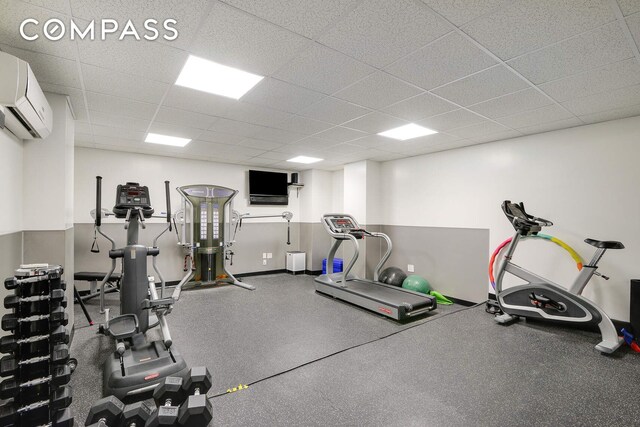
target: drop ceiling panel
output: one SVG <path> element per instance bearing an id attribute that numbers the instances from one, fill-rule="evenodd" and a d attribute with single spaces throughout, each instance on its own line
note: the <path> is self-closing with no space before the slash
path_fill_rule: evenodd
<path id="1" fill-rule="evenodd" d="M 624 16 L 627 16 L 637 12 L 640 12 L 640 3 L 636 0 L 617 0 L 619 6 Z"/>
<path id="2" fill-rule="evenodd" d="M 122 139 L 136 141 L 143 141 L 145 137 L 145 133 L 126 129 L 119 127 L 111 127 L 94 124 L 92 126 L 94 135 L 97 137 L 99 136 L 104 137 L 118 139 Z"/>
<path id="3" fill-rule="evenodd" d="M 451 32 L 446 36 L 403 58 L 384 69 L 391 74 L 425 89 L 429 90 L 486 68 L 496 64 L 494 59 L 456 32 Z"/>
<path id="4" fill-rule="evenodd" d="M 524 134 L 535 134 L 540 133 L 582 125 L 584 123 L 580 119 L 573 117 L 567 119 L 559 120 L 541 124 L 521 128 L 517 129 Z"/>
<path id="5" fill-rule="evenodd" d="M 421 0 L 456 26 L 460 26 L 472 20 L 488 13 L 497 8 L 507 6 L 510 0 L 467 0 L 463 1 L 455 0 Z"/>
<path id="6" fill-rule="evenodd" d="M 109 69 L 83 64 L 82 71 L 86 91 L 102 93 L 145 102 L 154 103 L 159 103 L 167 89 L 169 88 L 169 84 L 151 80 L 145 77 L 123 73 Z"/>
<path id="7" fill-rule="evenodd" d="M 550 44 L 581 33 L 615 20 L 615 15 L 607 0 L 515 0 L 462 27 L 464 31 L 503 60 L 507 60 Z"/>
<path id="8" fill-rule="evenodd" d="M 146 132 L 150 124 L 150 120 L 139 119 L 125 115 L 117 115 L 118 111 L 114 111 L 115 114 L 92 110 L 90 112 L 91 123 L 104 126 L 116 128 L 122 128 L 140 132 Z"/>
<path id="9" fill-rule="evenodd" d="M 303 134 L 310 135 L 327 129 L 333 127 L 333 124 L 328 123 L 311 119 L 303 116 L 296 115 L 275 126 L 281 129 Z"/>
<path id="10" fill-rule="evenodd" d="M 227 133 L 208 130 L 209 131 L 204 131 L 198 136 L 198 140 L 206 142 L 218 143 L 225 144 L 237 144 L 244 140 L 245 136 L 234 134 Z"/>
<path id="11" fill-rule="evenodd" d="M 323 150 L 330 146 L 336 145 L 338 142 L 330 142 L 325 139 L 318 138 L 311 136 L 300 140 L 293 144 L 276 149 L 276 151 L 292 153 L 303 152 L 306 150 L 318 151 Z"/>
<path id="12" fill-rule="evenodd" d="M 361 138 L 350 141 L 349 143 L 353 145 L 357 145 L 367 149 L 377 149 L 390 144 L 390 139 L 388 138 L 377 135 L 368 135 Z"/>
<path id="13" fill-rule="evenodd" d="M 518 131 L 512 130 L 507 130 L 505 131 L 500 131 L 495 133 L 491 133 L 486 135 L 481 135 L 469 138 L 468 140 L 477 143 L 484 143 L 488 142 L 497 141 L 514 138 L 522 135 L 522 133 Z"/>
<path id="14" fill-rule="evenodd" d="M 216 2 L 211 9 L 209 16 L 205 21 L 190 49 L 192 54 L 229 66 L 239 68 L 245 71 L 267 76 L 273 73 L 289 61 L 302 49 L 308 45 L 308 40 L 301 36 L 227 5 L 222 3 Z"/>
<path id="15" fill-rule="evenodd" d="M 254 166 L 269 166 L 279 162 L 276 160 L 270 159 L 266 159 L 259 157 L 253 157 L 241 162 L 244 164 Z"/>
<path id="16" fill-rule="evenodd" d="M 408 84 L 384 72 L 379 71 L 334 94 L 333 96 L 359 105 L 374 109 L 380 109 L 405 99 L 422 93 L 422 91 L 414 86 Z"/>
<path id="17" fill-rule="evenodd" d="M 590 114 L 580 116 L 580 119 L 586 123 L 594 123 L 616 119 L 624 118 L 629 117 L 636 116 L 640 115 L 640 103 L 635 105 L 628 107 L 619 108 L 611 110 Z"/>
<path id="18" fill-rule="evenodd" d="M 221 0 L 226 3 L 285 28 L 309 38 L 312 38 L 324 28 L 340 19 L 358 4 L 358 0 L 308 0 L 288 1 L 284 0 L 270 1 L 240 0 Z"/>
<path id="19" fill-rule="evenodd" d="M 382 132 L 397 127 L 408 124 L 408 121 L 391 116 L 378 112 L 373 112 L 354 120 L 345 123 L 344 126 L 354 129 L 360 130 L 364 132 L 375 133 Z"/>
<path id="20" fill-rule="evenodd" d="M 442 97 L 463 106 L 467 106 L 517 91 L 525 88 L 529 86 L 526 82 L 501 64 L 486 70 L 436 89 L 432 92 Z"/>
<path id="21" fill-rule="evenodd" d="M 91 135 L 92 133 L 91 125 L 89 122 L 79 121 L 75 121 L 75 125 L 74 132 L 75 135 Z"/>
<path id="22" fill-rule="evenodd" d="M 284 161 L 289 159 L 293 157 L 290 153 L 286 152 L 288 153 L 277 151 L 275 151 L 271 150 L 273 151 L 268 151 L 261 154 L 258 157 L 262 159 L 265 159 L 277 161 Z"/>
<path id="23" fill-rule="evenodd" d="M 450 31 L 449 26 L 436 15 L 416 1 L 404 0 L 389 1 L 385 0 L 365 0 L 352 12 L 327 32 L 319 38 L 319 42 L 376 67 L 381 68 L 423 46 Z"/>
<path id="24" fill-rule="evenodd" d="M 286 144 L 294 142 L 299 140 L 305 137 L 305 135 L 300 133 L 288 131 L 276 128 L 265 127 L 256 132 L 253 136 L 256 138 L 280 143 L 281 144 Z"/>
<path id="25" fill-rule="evenodd" d="M 48 92 L 65 95 L 69 96 L 74 114 L 77 120 L 88 120 L 87 109 L 84 95 L 81 89 L 74 88 L 46 83 L 41 83 L 40 86 L 43 91 Z"/>
<path id="26" fill-rule="evenodd" d="M 397 117 L 412 121 L 423 119 L 428 117 L 457 109 L 457 106 L 449 102 L 429 93 L 424 93 L 410 98 L 392 105 L 384 109 L 384 112 Z"/>
<path id="27" fill-rule="evenodd" d="M 309 118 L 335 124 L 340 124 L 346 121 L 368 114 L 370 110 L 360 106 L 331 97 L 327 97 L 317 103 L 301 111 L 299 114 Z"/>
<path id="28" fill-rule="evenodd" d="M 338 126 L 316 134 L 315 133 L 314 137 L 326 140 L 335 143 L 341 143 L 351 141 L 355 139 L 361 138 L 368 135 L 364 132 L 344 127 Z"/>
<path id="29" fill-rule="evenodd" d="M 25 30 L 26 34 L 40 34 L 39 38 L 32 41 L 28 41 L 22 38 L 18 30 L 20 23 L 27 18 L 37 19 L 41 24 L 52 18 L 59 19 L 63 22 L 68 22 L 68 18 L 65 15 L 48 10 L 17 0 L 4 0 L 0 6 L 1 13 L 0 26 L 0 40 L 2 44 L 10 45 L 15 48 L 29 50 L 69 59 L 76 59 L 77 55 L 76 47 L 74 42 L 65 37 L 58 41 L 52 42 L 42 36 L 42 27 L 36 29 L 28 25 Z M 59 35 L 60 31 L 51 32 L 55 35 Z"/>
<path id="30" fill-rule="evenodd" d="M 453 128 L 471 125 L 485 121 L 484 118 L 472 112 L 462 109 L 452 111 L 435 116 L 416 122 L 421 125 L 438 131 L 446 131 Z"/>
<path id="31" fill-rule="evenodd" d="M 496 123 L 488 121 L 483 121 L 483 122 L 468 126 L 449 130 L 448 133 L 462 138 L 473 138 L 485 136 L 498 133 L 499 132 L 504 132 L 510 130 L 506 127 Z"/>
<path id="32" fill-rule="evenodd" d="M 365 64 L 319 44 L 314 43 L 289 63 L 274 74 L 276 78 L 326 94 L 331 94 L 359 80 L 375 71 L 374 69 Z"/>
<path id="33" fill-rule="evenodd" d="M 39 83 L 47 83 L 76 88 L 81 88 L 80 76 L 78 70 L 78 66 L 76 61 L 46 54 L 14 48 L 4 44 L 0 44 L 0 49 L 29 63 L 30 66 Z"/>
<path id="34" fill-rule="evenodd" d="M 239 145 L 243 146 L 258 149 L 265 151 L 276 149 L 281 147 L 285 144 L 282 143 L 264 140 L 252 138 L 248 138 L 241 141 Z"/>
<path id="35" fill-rule="evenodd" d="M 640 13 L 629 17 L 626 20 L 628 27 L 631 32 L 636 44 L 636 45 L 640 46 Z"/>
<path id="36" fill-rule="evenodd" d="M 494 119 L 539 108 L 553 103 L 553 101 L 539 91 L 533 88 L 529 88 L 470 106 L 468 108 L 473 111 L 486 117 Z"/>
<path id="37" fill-rule="evenodd" d="M 193 112 L 214 116 L 226 116 L 227 111 L 237 108 L 238 101 L 232 99 L 214 95 L 192 89 L 174 85 L 169 90 L 163 102 L 163 105 Z"/>
<path id="38" fill-rule="evenodd" d="M 210 116 L 204 114 L 196 113 L 184 110 L 163 106 L 158 111 L 154 120 L 159 122 L 201 129 L 209 129 L 217 119 L 216 117 Z"/>
<path id="39" fill-rule="evenodd" d="M 573 98 L 577 98 L 586 96 L 601 92 L 605 92 L 631 85 L 640 84 L 640 65 L 635 58 L 625 60 L 610 64 L 578 74 L 543 84 L 538 87 L 557 101 L 562 102 Z"/>
<path id="40" fill-rule="evenodd" d="M 158 42 L 141 42 L 130 39 L 120 41 L 116 39 L 99 40 L 93 41 L 86 39 L 77 41 L 80 60 L 83 63 L 135 75 L 141 76 L 147 79 L 173 84 L 176 80 L 188 56 L 187 52 L 178 49 Z"/>
<path id="41" fill-rule="evenodd" d="M 230 119 L 240 121 L 251 123 L 264 126 L 274 126 L 292 117 L 292 114 L 262 106 L 250 104 L 249 103 L 237 102 L 234 107 L 234 108 L 226 110 L 222 115 Z"/>
<path id="42" fill-rule="evenodd" d="M 209 130 L 217 132 L 227 133 L 246 137 L 250 137 L 265 129 L 265 127 L 259 125 L 233 120 L 222 118 L 218 118 L 209 129 Z"/>
<path id="43" fill-rule="evenodd" d="M 618 108 L 630 107 L 639 103 L 640 97 L 640 85 L 623 88 L 608 92 L 593 95 L 564 102 L 561 104 L 577 115 L 580 116 L 611 110 Z"/>
<path id="44" fill-rule="evenodd" d="M 575 74 L 600 66 L 632 57 L 633 53 L 618 23 L 614 22 L 582 35 L 561 42 L 512 60 L 507 63 L 533 83 L 538 84 Z"/>
<path id="45" fill-rule="evenodd" d="M 281 110 L 286 112 L 295 113 L 325 97 L 326 95 L 272 78 L 265 78 L 246 94 L 242 97 L 242 101 Z"/>
<path id="46" fill-rule="evenodd" d="M 151 104 L 103 94 L 88 92 L 86 94 L 89 109 L 112 114 L 117 112 L 118 115 L 123 115 L 146 120 L 151 120 L 156 111 L 157 105 Z"/>
<path id="47" fill-rule="evenodd" d="M 556 104 L 552 104 L 537 109 L 504 117 L 496 120 L 500 123 L 511 128 L 517 129 L 551 122 L 564 119 L 568 119 L 574 117 L 570 112 Z"/>

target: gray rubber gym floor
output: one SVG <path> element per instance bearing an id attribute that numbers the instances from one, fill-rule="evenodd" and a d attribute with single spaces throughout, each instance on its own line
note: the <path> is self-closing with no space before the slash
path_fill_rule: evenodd
<path id="1" fill-rule="evenodd" d="M 247 389 L 213 398 L 214 426 L 335 425 L 467 425 L 637 425 L 640 415 L 640 402 L 636 394 L 640 379 L 640 357 L 624 349 L 612 356 L 603 356 L 593 348 L 599 337 L 595 333 L 525 322 L 506 327 L 495 324 L 483 307 L 442 306 L 425 319 L 403 325 L 314 293 L 313 277 L 281 274 L 245 278 L 246 282 L 258 287 L 254 292 L 234 287 L 185 291 L 168 319 L 175 344 L 190 366 L 206 365 L 214 376 L 210 397 L 240 384 L 251 384 Z M 97 326 L 89 327 L 79 306 L 75 305 L 76 330 L 71 352 L 80 361 L 71 383 L 74 388 L 73 413 L 81 426 L 91 404 L 101 396 L 101 365 L 113 347 L 110 339 L 95 334 Z M 87 305 L 96 322 L 100 321 L 97 298 Z M 110 307 L 117 307 L 117 294 L 110 294 Z"/>

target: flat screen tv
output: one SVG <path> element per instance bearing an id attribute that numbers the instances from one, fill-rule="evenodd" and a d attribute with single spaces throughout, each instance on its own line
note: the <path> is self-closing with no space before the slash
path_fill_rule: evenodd
<path id="1" fill-rule="evenodd" d="M 288 205 L 288 173 L 249 170 L 249 182 L 250 204 L 273 205 Z"/>

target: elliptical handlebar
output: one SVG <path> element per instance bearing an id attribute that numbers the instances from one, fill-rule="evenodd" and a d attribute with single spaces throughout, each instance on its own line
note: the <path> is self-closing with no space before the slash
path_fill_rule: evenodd
<path id="1" fill-rule="evenodd" d="M 167 209 L 166 215 L 166 219 L 169 224 L 169 229 L 170 233 L 172 231 L 171 214 L 171 210 L 170 189 L 170 181 L 166 180 L 165 181 L 166 205 Z"/>
<path id="2" fill-rule="evenodd" d="M 102 226 L 101 225 L 101 189 L 102 177 L 100 176 L 96 176 L 96 202 L 95 225 L 98 227 Z"/>
<path id="3" fill-rule="evenodd" d="M 527 213 L 523 202 L 518 203 L 514 203 L 509 200 L 505 200 L 502 204 L 502 210 L 510 221 L 516 230 L 534 234 L 541 230 L 542 227 L 552 226 L 554 223 L 543 218 L 536 217 Z"/>

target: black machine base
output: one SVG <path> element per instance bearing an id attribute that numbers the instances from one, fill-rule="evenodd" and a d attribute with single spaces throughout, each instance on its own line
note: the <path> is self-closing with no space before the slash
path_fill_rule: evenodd
<path id="1" fill-rule="evenodd" d="M 162 341 L 155 341 L 135 347 L 127 348 L 122 356 L 115 352 L 106 360 L 103 372 L 103 396 L 113 395 L 122 401 L 139 400 L 143 395 L 152 393 L 158 383 L 167 376 L 183 376 L 188 370 L 186 363 L 179 353 L 172 346 L 169 351 Z"/>

